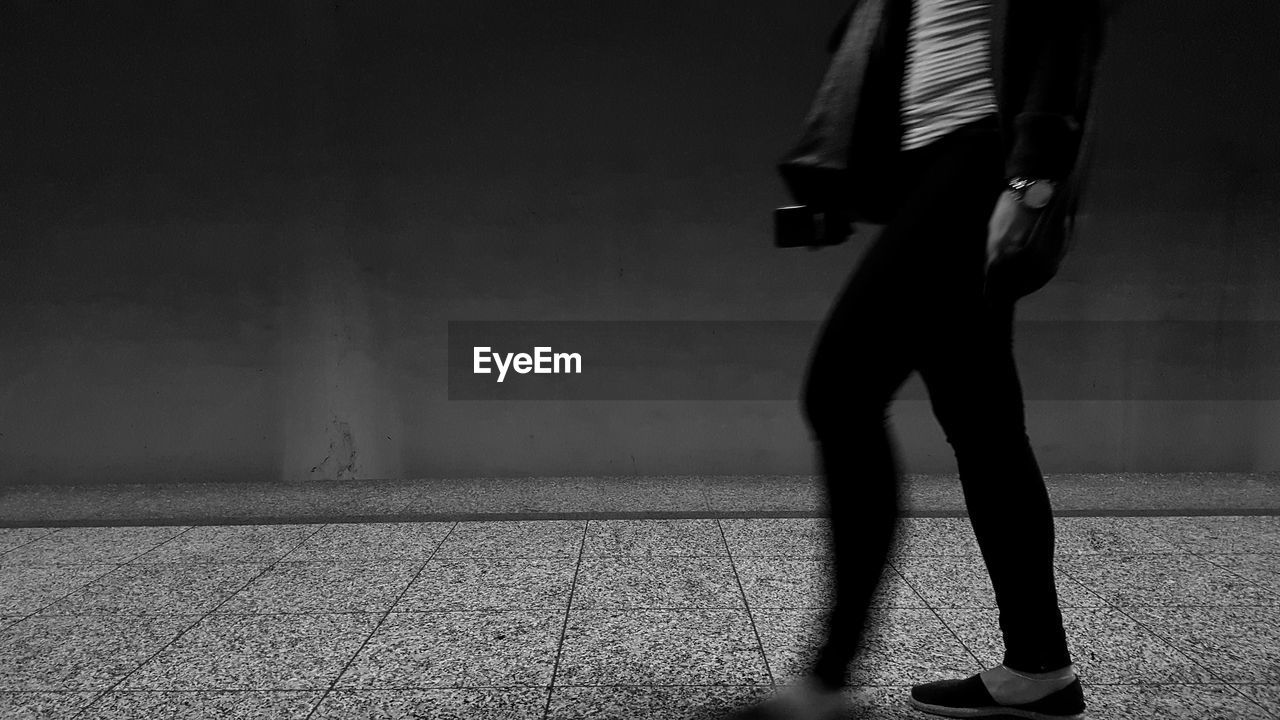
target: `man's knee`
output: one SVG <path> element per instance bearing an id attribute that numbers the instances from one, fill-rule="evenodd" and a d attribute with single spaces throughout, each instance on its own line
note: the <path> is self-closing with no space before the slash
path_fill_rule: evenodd
<path id="1" fill-rule="evenodd" d="M 958 454 L 987 454 L 993 452 L 1009 453 L 1012 449 L 1031 445 L 1024 423 L 1012 419 L 1007 421 L 991 420 L 977 420 L 961 423 L 954 423 L 944 427 L 944 434 L 947 441 Z"/>
<path id="2" fill-rule="evenodd" d="M 891 397 L 874 388 L 864 381 L 860 382 L 858 372 L 838 372 L 829 365 L 825 366 L 816 365 L 811 367 L 804 384 L 801 399 L 802 410 L 812 436 L 816 439 L 845 435 L 867 425 L 883 425 L 887 418 Z"/>

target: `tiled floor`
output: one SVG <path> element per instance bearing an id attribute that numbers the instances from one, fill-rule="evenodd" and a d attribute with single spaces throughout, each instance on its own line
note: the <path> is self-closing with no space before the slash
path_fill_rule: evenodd
<path id="1" fill-rule="evenodd" d="M 207 526 L 0 528 L 0 718 L 257 718 L 704 719 L 768 693 L 806 669 L 830 593 L 823 520 L 802 518 L 552 520 Z M 1060 596 L 1093 718 L 1280 718 L 1280 516 L 1064 517 L 1058 519 Z M 999 660 L 1000 650 L 993 597 L 965 518 L 907 518 L 879 595 L 865 654 L 850 669 L 852 693 L 867 719 L 920 717 L 906 705 L 906 687 L 913 682 L 972 673 Z"/>

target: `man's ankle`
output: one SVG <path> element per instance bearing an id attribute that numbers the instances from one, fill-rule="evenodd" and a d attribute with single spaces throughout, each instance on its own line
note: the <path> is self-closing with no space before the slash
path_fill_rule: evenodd
<path id="1" fill-rule="evenodd" d="M 1030 673 L 1012 669 L 1005 665 L 1000 665 L 983 671 L 980 675 L 984 685 L 992 698 L 1002 705 L 1018 705 L 1038 701 L 1074 683 L 1077 677 L 1073 664 L 1052 671 L 1040 673 Z"/>
<path id="2" fill-rule="evenodd" d="M 1041 675 L 1059 672 L 1073 667 L 1069 653 L 1064 646 L 1051 653 L 1035 652 L 1006 652 L 1002 662 L 1003 666 L 1017 672 L 1029 675 Z"/>
<path id="3" fill-rule="evenodd" d="M 1034 671 L 1004 663 L 1002 667 L 1019 676 L 1034 680 L 1054 680 L 1066 678 L 1073 678 L 1077 675 L 1074 664 L 1069 663 L 1052 669 L 1041 668 Z"/>

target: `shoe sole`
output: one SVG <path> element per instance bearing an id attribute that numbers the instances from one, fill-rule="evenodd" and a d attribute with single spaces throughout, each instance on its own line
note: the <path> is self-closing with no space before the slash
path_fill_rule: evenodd
<path id="1" fill-rule="evenodd" d="M 1068 715 L 1050 714 L 1010 707 L 998 706 L 992 706 L 976 708 L 957 708 L 933 705 L 910 698 L 911 705 L 922 712 L 948 717 L 963 718 L 1014 718 L 1032 720 L 1084 720 L 1086 716 L 1082 713 Z"/>

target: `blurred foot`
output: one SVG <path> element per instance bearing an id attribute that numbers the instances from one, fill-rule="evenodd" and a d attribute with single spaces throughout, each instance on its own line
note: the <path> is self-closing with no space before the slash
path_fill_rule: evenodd
<path id="1" fill-rule="evenodd" d="M 844 720 L 849 717 L 849 708 L 844 690 L 830 690 L 814 677 L 804 677 L 792 684 L 779 689 L 773 697 L 757 705 L 731 715 L 731 720 Z"/>

